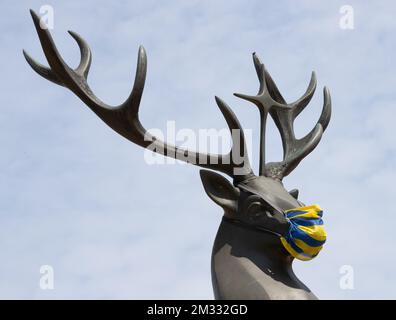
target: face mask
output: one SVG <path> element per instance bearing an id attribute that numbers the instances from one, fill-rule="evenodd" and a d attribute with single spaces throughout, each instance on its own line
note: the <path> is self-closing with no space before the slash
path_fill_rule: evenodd
<path id="1" fill-rule="evenodd" d="M 281 237 L 281 241 L 286 250 L 294 257 L 300 260 L 307 261 L 312 259 L 317 256 L 326 240 L 326 233 L 324 229 L 322 217 L 322 209 L 317 205 L 311 205 L 297 208 L 285 211 L 285 215 L 290 223 L 290 229 L 285 237 Z"/>

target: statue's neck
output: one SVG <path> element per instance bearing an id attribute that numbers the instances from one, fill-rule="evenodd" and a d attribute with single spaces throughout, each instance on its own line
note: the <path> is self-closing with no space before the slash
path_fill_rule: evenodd
<path id="1" fill-rule="evenodd" d="M 288 268 L 291 266 L 293 259 L 285 250 L 281 244 L 279 237 L 274 233 L 243 224 L 228 218 L 223 218 L 218 233 L 219 238 L 227 241 L 228 244 L 231 245 L 234 251 L 241 251 L 245 253 L 249 252 L 251 254 L 259 257 L 267 266 L 272 265 L 282 268 Z"/>
<path id="2" fill-rule="evenodd" d="M 212 280 L 216 299 L 299 299 L 316 298 L 297 278 L 294 274 L 292 268 L 292 259 L 282 246 L 278 237 L 269 233 L 257 230 L 254 230 L 223 220 L 220 225 L 213 248 L 212 257 Z"/>

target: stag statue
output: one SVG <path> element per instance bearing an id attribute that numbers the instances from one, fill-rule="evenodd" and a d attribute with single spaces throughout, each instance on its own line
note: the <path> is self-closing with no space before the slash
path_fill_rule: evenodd
<path id="1" fill-rule="evenodd" d="M 150 134 L 142 125 L 139 118 L 139 108 L 146 78 L 147 60 L 145 49 L 139 46 L 136 75 L 132 91 L 126 101 L 117 106 L 109 106 L 94 95 L 87 82 L 87 78 L 91 63 L 91 52 L 89 46 L 76 32 L 68 31 L 80 47 L 81 59 L 79 65 L 74 70 L 66 64 L 59 53 L 48 30 L 40 27 L 40 17 L 31 10 L 33 21 L 50 68 L 45 67 L 34 60 L 24 51 L 24 56 L 31 67 L 41 76 L 54 83 L 68 88 L 76 95 L 101 119 L 115 131 L 135 144 L 166 156 L 175 158 L 210 170 L 201 170 L 200 174 L 206 194 L 217 204 L 223 208 L 224 214 L 217 233 L 212 252 L 211 269 L 214 294 L 216 299 L 316 299 L 315 295 L 297 278 L 292 269 L 294 257 L 281 240 L 286 237 L 290 229 L 290 220 L 285 213 L 292 209 L 304 206 L 298 199 L 298 190 L 287 191 L 282 184 L 282 179 L 293 171 L 303 158 L 309 154 L 318 144 L 329 122 L 331 113 L 331 101 L 329 91 L 324 87 L 324 102 L 322 112 L 316 125 L 303 139 L 297 139 L 294 134 L 293 123 L 295 119 L 309 103 L 316 88 L 316 78 L 313 72 L 308 88 L 302 97 L 293 103 L 286 103 L 270 75 L 256 54 L 252 55 L 260 85 L 258 94 L 254 96 L 239 94 L 234 95 L 253 103 L 258 107 L 261 121 L 260 132 L 260 151 L 259 174 L 255 176 L 250 164 L 243 131 L 235 114 L 222 99 L 215 97 L 216 102 L 226 121 L 232 137 L 232 147 L 228 154 L 217 155 L 188 151 L 160 140 Z M 266 163 L 265 154 L 265 143 L 266 123 L 268 114 L 272 117 L 281 135 L 284 155 L 282 161 Z M 232 184 L 215 170 L 232 178 Z"/>

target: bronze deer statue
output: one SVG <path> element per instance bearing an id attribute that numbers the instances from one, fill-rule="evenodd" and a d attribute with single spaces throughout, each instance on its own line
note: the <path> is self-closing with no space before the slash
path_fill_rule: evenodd
<path id="1" fill-rule="evenodd" d="M 259 175 L 254 174 L 249 162 L 244 133 L 236 116 L 224 101 L 217 97 L 216 102 L 226 121 L 232 135 L 232 146 L 229 154 L 217 155 L 193 152 L 170 145 L 149 134 L 139 120 L 139 107 L 145 83 L 147 64 L 146 52 L 142 45 L 139 49 L 136 74 L 132 92 L 123 104 L 113 107 L 106 104 L 94 95 L 87 82 L 87 78 L 91 63 L 91 52 L 87 43 L 76 33 L 69 31 L 79 46 L 81 55 L 80 63 L 76 69 L 71 69 L 63 60 L 56 47 L 48 30 L 40 28 L 40 19 L 31 9 L 31 15 L 50 69 L 36 62 L 24 50 L 24 56 L 31 67 L 40 75 L 50 81 L 69 89 L 76 95 L 100 118 L 115 131 L 135 144 L 166 156 L 175 158 L 213 171 L 201 170 L 200 174 L 206 194 L 217 204 L 223 208 L 224 212 L 213 247 L 211 269 L 214 294 L 216 299 L 316 299 L 315 295 L 296 277 L 292 269 L 293 256 L 286 250 L 279 239 L 289 231 L 289 221 L 283 213 L 290 209 L 303 206 L 298 199 L 298 190 L 287 191 L 282 184 L 282 179 L 295 169 L 302 159 L 316 147 L 329 123 L 331 112 L 331 101 L 329 91 L 324 87 L 324 102 L 321 115 L 315 127 L 303 139 L 296 139 L 293 127 L 294 120 L 310 102 L 316 88 L 316 78 L 313 72 L 308 88 L 302 97 L 293 103 L 286 103 L 268 72 L 255 53 L 253 56 L 254 64 L 260 84 L 258 94 L 254 96 L 235 94 L 236 96 L 254 103 L 259 109 L 261 123 L 260 134 L 260 160 Z M 269 113 L 281 134 L 284 154 L 282 162 L 265 163 L 265 144 L 266 122 Z M 227 175 L 233 179 L 232 183 L 214 170 Z"/>

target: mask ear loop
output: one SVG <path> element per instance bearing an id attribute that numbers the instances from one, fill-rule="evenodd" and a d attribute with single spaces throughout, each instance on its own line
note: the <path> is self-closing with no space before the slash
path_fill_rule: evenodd
<path id="1" fill-rule="evenodd" d="M 305 205 L 305 204 L 297 199 L 298 204 L 299 202 L 300 207 L 304 207 Z"/>
<path id="2" fill-rule="evenodd" d="M 268 229 L 251 225 L 240 220 L 231 218 L 224 216 L 223 215 L 222 220 L 236 225 L 241 227 L 257 231 L 264 232 L 274 235 L 278 237 L 282 237 L 282 235 L 278 233 Z"/>

